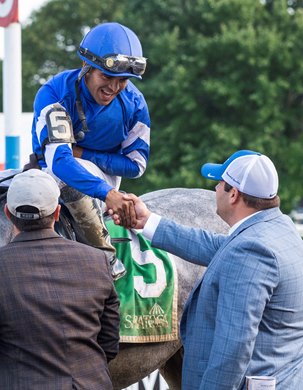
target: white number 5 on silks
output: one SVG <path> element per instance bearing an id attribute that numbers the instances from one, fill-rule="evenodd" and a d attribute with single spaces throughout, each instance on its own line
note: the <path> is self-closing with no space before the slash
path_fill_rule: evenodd
<path id="1" fill-rule="evenodd" d="M 46 114 L 46 120 L 48 133 L 49 143 L 75 143 L 75 141 L 73 133 L 73 129 L 71 119 L 69 115 L 63 107 L 59 104 L 54 104 L 50 110 Z"/>
<path id="2" fill-rule="evenodd" d="M 152 250 L 147 250 L 143 252 L 140 251 L 140 246 L 139 241 L 136 235 L 132 235 L 132 239 L 130 243 L 132 256 L 134 261 L 141 265 L 149 264 L 151 263 L 155 265 L 156 271 L 156 281 L 153 283 L 145 283 L 143 276 L 134 276 L 134 287 L 141 297 L 146 298 L 155 298 L 159 297 L 166 287 L 167 285 L 165 268 L 162 260 L 156 256 Z"/>

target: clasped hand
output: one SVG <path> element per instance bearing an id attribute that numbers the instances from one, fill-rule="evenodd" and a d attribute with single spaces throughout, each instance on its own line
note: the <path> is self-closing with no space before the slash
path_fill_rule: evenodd
<path id="1" fill-rule="evenodd" d="M 143 229 L 151 213 L 146 206 L 142 200 L 133 194 L 127 194 L 121 193 L 115 190 L 111 190 L 108 194 L 105 201 L 106 203 L 108 213 L 112 218 L 115 224 L 122 226 L 126 228 Z"/>

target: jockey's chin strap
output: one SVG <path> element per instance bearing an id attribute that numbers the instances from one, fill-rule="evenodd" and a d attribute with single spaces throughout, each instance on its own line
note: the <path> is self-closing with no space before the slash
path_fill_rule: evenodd
<path id="1" fill-rule="evenodd" d="M 82 129 L 78 133 L 74 135 L 76 140 L 77 141 L 81 141 L 84 139 L 85 135 L 89 130 L 87 125 L 86 118 L 83 108 L 82 101 L 81 101 L 79 84 L 80 84 L 82 78 L 90 71 L 92 67 L 88 65 L 86 65 L 82 67 L 82 68 L 75 83 L 76 95 L 76 106 L 79 118 L 80 121 L 82 125 Z"/>

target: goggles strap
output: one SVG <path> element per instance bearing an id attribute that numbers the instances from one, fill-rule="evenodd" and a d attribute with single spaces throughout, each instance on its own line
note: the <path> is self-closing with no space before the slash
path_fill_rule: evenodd
<path id="1" fill-rule="evenodd" d="M 82 130 L 79 131 L 75 137 L 76 141 L 81 141 L 84 139 L 85 135 L 89 130 L 87 125 L 85 113 L 84 112 L 80 94 L 80 90 L 79 85 L 81 81 L 82 77 L 83 77 L 90 71 L 92 67 L 88 65 L 85 65 L 81 70 L 76 81 L 75 80 L 76 98 L 76 108 L 78 113 L 79 119 L 82 125 Z"/>

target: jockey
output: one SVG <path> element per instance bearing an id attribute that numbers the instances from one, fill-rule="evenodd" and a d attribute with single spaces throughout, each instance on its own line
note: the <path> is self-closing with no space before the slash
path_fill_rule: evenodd
<path id="1" fill-rule="evenodd" d="M 123 195 L 119 190 L 121 178 L 139 178 L 145 171 L 149 157 L 150 129 L 150 119 L 147 105 L 143 95 L 128 78 L 141 79 L 146 67 L 146 59 L 143 55 L 140 41 L 133 31 L 118 23 L 103 23 L 90 30 L 83 39 L 77 53 L 83 62 L 82 68 L 64 71 L 56 75 L 44 84 L 37 93 L 34 103 L 34 115 L 32 129 L 32 146 L 41 167 L 55 177 L 61 189 L 61 196 L 80 229 L 86 242 L 93 246 L 107 250 L 113 265 L 113 276 L 115 280 L 125 274 L 124 265 L 119 261 L 113 261 L 115 250 L 110 242 L 110 238 L 102 217 L 102 201 L 106 204 L 106 208 L 111 209 L 125 220 L 127 225 L 131 227 L 135 217 L 133 203 L 123 199 Z"/>

